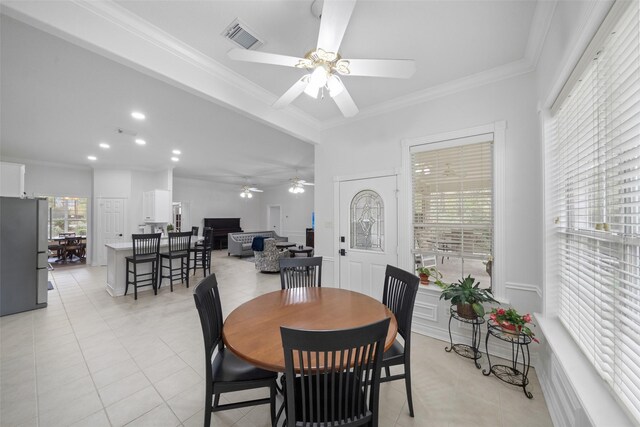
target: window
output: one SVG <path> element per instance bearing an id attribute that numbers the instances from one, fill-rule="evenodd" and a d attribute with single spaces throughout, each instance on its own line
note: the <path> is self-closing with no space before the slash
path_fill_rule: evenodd
<path id="1" fill-rule="evenodd" d="M 426 264 L 435 265 L 443 277 L 444 282 L 454 282 L 469 274 L 481 282 L 482 287 L 490 287 L 493 257 L 493 134 L 481 135 L 436 143 L 411 146 L 412 204 L 414 252 L 429 260 Z"/>
<path id="2" fill-rule="evenodd" d="M 350 210 L 351 248 L 363 250 L 380 252 L 384 251 L 384 206 L 382 198 L 375 191 L 369 190 L 364 190 L 355 195 L 351 202 Z"/>
<path id="3" fill-rule="evenodd" d="M 619 1 L 615 9 L 619 16 L 595 49 L 591 45 L 586 53 L 587 65 L 580 69 L 552 119 L 547 178 L 551 204 L 549 208 L 554 224 L 554 236 L 548 249 L 554 253 L 560 290 L 558 313 L 561 321 L 602 377 L 636 420 L 640 421 L 640 271 L 640 57 L 639 2 L 630 2 L 621 10 Z"/>
<path id="4" fill-rule="evenodd" d="M 49 214 L 48 218 L 49 224 L 48 230 L 49 238 L 57 236 L 61 233 L 70 232 L 74 232 L 78 235 L 86 235 L 87 231 L 87 199 L 85 198 L 48 196 Z"/>

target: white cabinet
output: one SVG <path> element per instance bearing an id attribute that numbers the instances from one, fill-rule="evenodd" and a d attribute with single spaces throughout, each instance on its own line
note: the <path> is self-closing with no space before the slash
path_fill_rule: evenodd
<path id="1" fill-rule="evenodd" d="M 143 192 L 143 221 L 151 223 L 171 223 L 171 204 L 169 196 L 169 191 L 165 190 L 155 190 L 151 191 Z"/>
<path id="2" fill-rule="evenodd" d="M 0 162 L 0 196 L 11 197 L 21 197 L 24 192 L 25 165 L 6 162 Z"/>

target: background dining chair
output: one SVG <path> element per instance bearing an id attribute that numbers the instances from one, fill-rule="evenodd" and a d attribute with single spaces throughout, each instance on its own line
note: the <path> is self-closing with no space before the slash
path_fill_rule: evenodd
<path id="1" fill-rule="evenodd" d="M 264 370 L 249 364 L 238 358 L 231 352 L 226 349 L 222 340 L 222 330 L 223 326 L 222 309 L 215 274 L 211 274 L 196 286 L 193 293 L 196 307 L 198 311 L 201 323 L 205 347 L 206 385 L 205 397 L 204 426 L 210 426 L 211 418 L 211 412 L 270 403 L 272 424 L 275 424 L 275 406 L 277 373 Z M 270 398 L 257 399 L 220 405 L 219 402 L 221 393 L 246 390 L 258 388 L 270 388 Z M 214 359 L 213 354 L 217 348 L 217 352 Z"/>
<path id="2" fill-rule="evenodd" d="M 393 266 L 387 265 L 386 270 L 382 302 L 394 313 L 398 326 L 398 331 L 404 342 L 404 346 L 396 339 L 393 344 L 383 355 L 383 366 L 387 375 L 381 378 L 381 383 L 400 379 L 404 379 L 410 416 L 414 417 L 411 388 L 410 353 L 411 335 L 411 326 L 415 300 L 419 284 L 419 277 Z M 389 366 L 404 365 L 404 370 L 402 374 L 391 375 Z"/>
<path id="3" fill-rule="evenodd" d="M 199 227 L 197 226 L 192 226 L 192 232 L 191 232 L 193 236 L 197 236 L 198 235 Z"/>
<path id="4" fill-rule="evenodd" d="M 154 292 L 157 296 L 158 269 L 159 261 L 159 249 L 161 236 L 160 232 L 155 234 L 132 234 L 133 255 L 125 257 L 126 261 L 126 280 L 125 295 L 127 294 L 129 284 L 133 284 L 134 288 L 134 299 L 137 299 L 137 287 L 152 286 Z M 151 272 L 147 273 L 138 273 L 137 266 L 144 263 L 151 263 Z M 129 277 L 133 273 L 133 280 Z"/>
<path id="5" fill-rule="evenodd" d="M 331 425 L 348 426 L 370 425 L 377 426 L 378 414 L 380 377 L 382 356 L 390 318 L 358 328 L 329 331 L 298 330 L 280 327 L 284 352 L 286 385 L 285 390 L 287 426 L 291 427 Z"/>
<path id="6" fill-rule="evenodd" d="M 285 289 L 305 287 L 321 287 L 322 257 L 303 258 L 283 258 L 279 260 L 281 284 L 281 289 Z"/>
<path id="7" fill-rule="evenodd" d="M 193 248 L 189 248 L 190 256 L 190 260 L 193 261 L 193 271 L 195 276 L 199 261 L 203 271 L 203 277 L 206 277 L 207 273 L 211 275 L 211 252 L 213 249 L 213 228 L 209 227 L 203 227 L 203 236 L 204 240 L 195 244 Z"/>
<path id="8" fill-rule="evenodd" d="M 192 232 L 178 232 L 176 233 L 168 233 L 168 241 L 169 251 L 160 254 L 160 269 L 161 275 L 158 287 L 160 289 L 162 278 L 169 278 L 171 292 L 173 292 L 173 284 L 174 278 L 179 270 L 179 276 L 188 289 L 189 283 L 190 253 Z M 179 260 L 180 266 L 173 268 L 173 260 Z M 167 275 L 164 274 L 164 268 L 169 270 Z M 163 262 L 166 260 L 168 261 L 168 266 Z"/>

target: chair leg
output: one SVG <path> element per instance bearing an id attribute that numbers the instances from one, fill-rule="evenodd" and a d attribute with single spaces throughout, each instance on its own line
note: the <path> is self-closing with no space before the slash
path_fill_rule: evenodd
<path id="1" fill-rule="evenodd" d="M 275 382 L 271 385 L 270 390 L 270 408 L 272 427 L 276 427 L 276 387 Z"/>
<path id="2" fill-rule="evenodd" d="M 152 286 L 154 291 L 154 295 L 157 295 L 157 266 L 156 261 L 152 261 L 151 263 L 152 273 Z"/>
<path id="3" fill-rule="evenodd" d="M 134 299 L 137 300 L 137 277 L 138 279 L 137 272 L 137 265 L 138 264 L 134 263 Z"/>
<path id="4" fill-rule="evenodd" d="M 211 386 L 207 386 L 206 388 L 206 392 L 204 412 L 204 425 L 205 427 L 209 427 L 211 423 L 212 403 L 212 393 Z"/>
<path id="5" fill-rule="evenodd" d="M 129 267 L 130 263 L 129 260 L 126 260 L 126 280 L 125 291 L 124 295 L 128 295 L 127 294 L 129 283 Z"/>
<path id="6" fill-rule="evenodd" d="M 173 291 L 173 270 L 172 261 L 173 261 L 170 257 L 169 260 L 169 271 L 170 285 L 170 289 L 172 293 Z"/>
<path id="7" fill-rule="evenodd" d="M 190 261 L 190 256 L 187 252 L 186 263 L 187 270 L 186 273 L 184 276 L 186 280 L 186 287 L 189 288 L 189 278 L 188 269 Z M 184 269 L 184 259 L 181 259 L 181 262 Z"/>
<path id="8" fill-rule="evenodd" d="M 414 418 L 414 412 L 413 407 L 411 387 L 411 380 L 410 361 L 408 357 L 405 357 L 405 361 L 404 368 L 405 375 L 404 377 L 406 389 L 407 399 L 410 416 Z"/>

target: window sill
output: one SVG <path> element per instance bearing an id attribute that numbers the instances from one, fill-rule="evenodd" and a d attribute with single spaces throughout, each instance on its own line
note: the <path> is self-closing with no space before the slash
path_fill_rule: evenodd
<path id="1" fill-rule="evenodd" d="M 544 337 L 554 354 L 571 385 L 573 391 L 578 399 L 583 410 L 593 426 L 614 426 L 621 427 L 633 425 L 623 409 L 614 398 L 605 382 L 598 374 L 561 323 L 558 318 L 546 318 L 536 312 L 535 317 Z"/>

